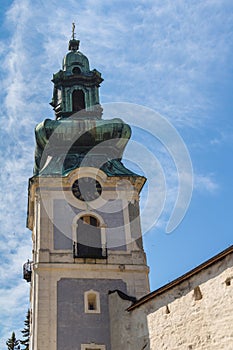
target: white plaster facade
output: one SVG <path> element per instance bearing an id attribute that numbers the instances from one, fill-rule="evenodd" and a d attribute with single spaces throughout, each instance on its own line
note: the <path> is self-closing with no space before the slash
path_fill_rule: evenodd
<path id="1" fill-rule="evenodd" d="M 29 194 L 29 205 L 28 226 L 32 229 L 33 247 L 32 281 L 31 286 L 31 315 L 32 320 L 30 346 L 30 350 L 57 350 L 57 322 L 58 318 L 57 307 L 57 290 L 58 282 L 62 279 L 70 279 L 117 280 L 125 282 L 128 294 L 140 297 L 149 292 L 148 269 L 144 252 L 134 241 L 130 228 L 128 205 L 123 205 L 123 214 L 122 218 L 126 236 L 125 240 L 126 244 L 125 250 L 109 249 L 107 259 L 74 258 L 71 244 L 70 249 L 54 249 L 55 238 L 54 233 L 54 201 L 61 199 L 84 214 L 92 214 L 98 217 L 101 225 L 101 235 L 105 240 L 107 228 L 98 211 L 99 207 L 111 199 L 120 199 L 127 204 L 129 200 L 138 200 L 138 193 L 143 183 L 139 180 L 132 185 L 133 192 L 127 191 L 122 183 L 122 179 L 114 178 L 108 178 L 102 171 L 91 168 L 76 169 L 66 178 L 56 178 L 48 177 L 34 178 L 30 185 Z M 72 183 L 81 176 L 91 176 L 98 179 L 104 189 L 100 199 L 92 201 L 91 206 L 79 200 L 72 195 L 71 188 Z M 75 233 L 75 223 L 80 215 L 73 212 L 73 219 L 69 222 L 65 214 L 61 214 L 62 230 L 73 241 Z M 116 193 L 116 184 L 121 181 L 121 189 Z"/>

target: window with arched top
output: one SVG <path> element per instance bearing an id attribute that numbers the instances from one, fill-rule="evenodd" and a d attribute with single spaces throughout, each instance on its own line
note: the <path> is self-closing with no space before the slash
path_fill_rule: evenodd
<path id="1" fill-rule="evenodd" d="M 77 112 L 82 110 L 85 109 L 85 96 L 83 91 L 79 89 L 77 89 L 73 91 L 72 96 L 72 110 L 73 112 Z"/>
<path id="2" fill-rule="evenodd" d="M 101 258 L 106 258 L 106 248 L 105 243 L 103 240 L 103 234 L 102 234 L 99 220 L 95 217 L 91 215 L 83 215 L 77 220 L 76 229 L 76 241 L 74 244 L 74 258 L 94 258 L 96 259 Z"/>
<path id="3" fill-rule="evenodd" d="M 84 293 L 84 305 L 85 313 L 100 313 L 100 299 L 99 292 L 97 292 L 93 290 L 89 290 Z"/>
<path id="4" fill-rule="evenodd" d="M 76 66 L 76 67 L 73 68 L 72 73 L 75 74 L 81 74 L 81 69 L 80 68 Z"/>

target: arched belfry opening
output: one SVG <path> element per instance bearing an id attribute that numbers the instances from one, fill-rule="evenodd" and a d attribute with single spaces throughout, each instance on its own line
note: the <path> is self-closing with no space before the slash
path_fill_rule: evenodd
<path id="1" fill-rule="evenodd" d="M 77 112 L 82 110 L 85 109 L 85 96 L 83 91 L 79 89 L 77 89 L 73 91 L 72 96 L 72 110 L 73 112 Z"/>
<path id="2" fill-rule="evenodd" d="M 77 224 L 76 234 L 77 238 L 77 257 L 88 258 L 103 258 L 103 252 L 102 250 L 103 246 L 101 237 L 101 233 L 100 222 L 96 217 L 88 215 L 84 215 L 78 219 Z"/>

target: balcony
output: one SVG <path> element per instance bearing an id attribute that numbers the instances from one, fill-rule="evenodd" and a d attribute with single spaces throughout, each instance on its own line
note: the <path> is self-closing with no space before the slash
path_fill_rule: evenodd
<path id="1" fill-rule="evenodd" d="M 23 269 L 23 277 L 27 282 L 31 282 L 32 269 L 31 267 L 32 263 L 33 262 L 28 260 L 25 264 L 24 262 Z"/>

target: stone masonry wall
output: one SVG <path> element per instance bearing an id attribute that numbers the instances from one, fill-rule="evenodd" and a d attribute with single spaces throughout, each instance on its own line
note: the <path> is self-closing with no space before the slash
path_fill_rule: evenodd
<path id="1" fill-rule="evenodd" d="M 188 350 L 211 350 L 229 350 L 233 349 L 233 255 L 229 255 L 222 261 L 218 262 L 189 279 L 180 284 L 174 288 L 152 300 L 149 304 L 152 309 L 147 316 L 147 322 L 149 331 L 150 345 L 151 349 Z"/>
<path id="2" fill-rule="evenodd" d="M 114 337 L 113 350 L 121 349 L 130 350 L 196 350 L 233 350 L 233 253 L 231 253 L 190 277 L 184 279 L 170 288 L 166 288 L 156 291 L 153 297 L 136 308 L 126 312 L 128 316 L 122 317 L 119 327 L 124 328 L 125 342 L 127 346 L 117 343 L 121 340 Z M 125 320 L 125 327 L 121 322 Z"/>

